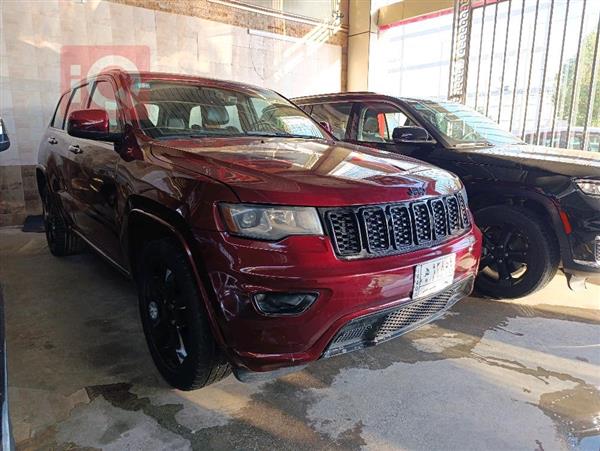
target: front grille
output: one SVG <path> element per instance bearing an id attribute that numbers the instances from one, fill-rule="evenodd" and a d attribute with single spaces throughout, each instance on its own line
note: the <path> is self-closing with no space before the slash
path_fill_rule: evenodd
<path id="1" fill-rule="evenodd" d="M 473 278 L 468 278 L 453 285 L 447 289 L 431 297 L 407 303 L 399 307 L 355 319 L 346 324 L 334 337 L 322 357 L 327 357 L 374 345 L 409 332 L 419 326 L 436 319 L 460 299 L 470 293 L 473 283 Z"/>
<path id="2" fill-rule="evenodd" d="M 445 308 L 453 293 L 450 289 L 421 302 L 416 302 L 387 315 L 385 319 L 379 328 L 375 338 L 376 342 L 393 335 L 394 333 L 422 320 L 430 317 Z"/>
<path id="3" fill-rule="evenodd" d="M 409 252 L 440 243 L 447 239 L 461 234 L 470 227 L 470 218 L 465 199 L 460 192 L 454 195 L 434 198 L 421 201 L 360 207 L 348 207 L 322 210 L 327 229 L 333 241 L 336 254 L 343 258 L 371 257 Z"/>
<path id="4" fill-rule="evenodd" d="M 595 239 L 595 259 L 597 263 L 600 263 L 600 236 L 597 236 Z"/>

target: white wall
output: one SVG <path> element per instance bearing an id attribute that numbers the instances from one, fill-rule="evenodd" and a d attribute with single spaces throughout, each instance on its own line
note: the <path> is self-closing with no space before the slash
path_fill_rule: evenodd
<path id="1" fill-rule="evenodd" d="M 324 33 L 312 33 L 304 39 L 291 38 L 196 18 L 96 0 L 89 0 L 84 3 L 73 1 L 44 0 L 40 1 L 1 1 L 0 7 L 0 114 L 3 118 L 13 144 L 9 150 L 0 154 L 0 166 L 29 165 L 36 163 L 39 140 L 52 114 L 61 90 L 61 48 L 66 45 L 145 45 L 150 49 L 150 70 L 191 74 L 246 82 L 271 88 L 289 97 L 319 92 L 338 92 L 341 84 L 341 47 L 313 41 L 310 36 L 324 36 Z"/>
<path id="2" fill-rule="evenodd" d="M 392 95 L 422 97 L 445 99 L 447 95 L 452 33 L 452 13 L 433 18 L 411 22 L 380 31 L 377 39 L 372 46 L 369 68 L 369 90 Z"/>

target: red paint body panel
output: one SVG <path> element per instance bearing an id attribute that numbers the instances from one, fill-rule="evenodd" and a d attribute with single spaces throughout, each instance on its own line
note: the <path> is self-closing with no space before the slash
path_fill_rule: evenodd
<path id="1" fill-rule="evenodd" d="M 475 228 L 466 234 L 440 246 L 408 254 L 350 261 L 343 261 L 335 257 L 331 242 L 328 237 L 290 237 L 274 244 L 264 243 L 258 246 L 245 240 L 217 232 L 209 234 L 198 232 L 198 237 L 202 242 L 201 259 L 210 262 L 209 277 L 213 291 L 211 305 L 218 313 L 219 323 L 237 364 L 258 371 L 296 364 L 306 363 L 319 358 L 327 345 L 342 325 L 353 318 L 404 303 L 411 299 L 415 265 L 451 252 L 456 253 L 455 282 L 476 274 L 481 247 L 480 232 Z M 267 317 L 258 313 L 250 298 L 253 292 L 284 291 L 319 292 L 319 298 L 306 312 L 294 317 Z"/>

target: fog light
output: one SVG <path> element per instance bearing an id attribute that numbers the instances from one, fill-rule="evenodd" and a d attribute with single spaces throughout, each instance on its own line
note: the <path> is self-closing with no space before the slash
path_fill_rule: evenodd
<path id="1" fill-rule="evenodd" d="M 306 310 L 317 298 L 319 294 L 313 293 L 295 293 L 273 292 L 267 292 L 263 293 L 258 293 L 254 295 L 254 300 L 257 307 L 262 313 L 269 314 L 297 314 Z"/>

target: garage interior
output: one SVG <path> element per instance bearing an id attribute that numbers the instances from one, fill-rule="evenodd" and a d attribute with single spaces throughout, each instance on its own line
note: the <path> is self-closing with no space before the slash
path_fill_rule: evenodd
<path id="1" fill-rule="evenodd" d="M 0 155 L 0 294 L 5 316 L 10 421 L 16 449 L 383 449 L 600 450 L 600 278 L 588 280 L 587 288 L 571 292 L 561 271 L 543 290 L 518 300 L 491 300 L 471 296 L 459 302 L 443 318 L 382 345 L 315 362 L 298 372 L 262 382 L 241 383 L 232 376 L 201 390 L 186 392 L 169 388 L 153 365 L 140 324 L 135 285 L 92 252 L 58 259 L 49 253 L 42 228 L 22 229 L 27 218 L 39 218 L 43 210 L 36 179 L 37 149 L 62 92 L 83 77 L 115 65 L 134 70 L 166 72 L 237 81 L 270 88 L 288 98 L 341 91 L 372 91 L 397 96 L 447 98 L 473 107 L 530 144 L 600 152 L 599 44 L 600 1 L 590 0 L 94 0 L 12 1 L 0 4 L 0 114 L 12 145 Z"/>

